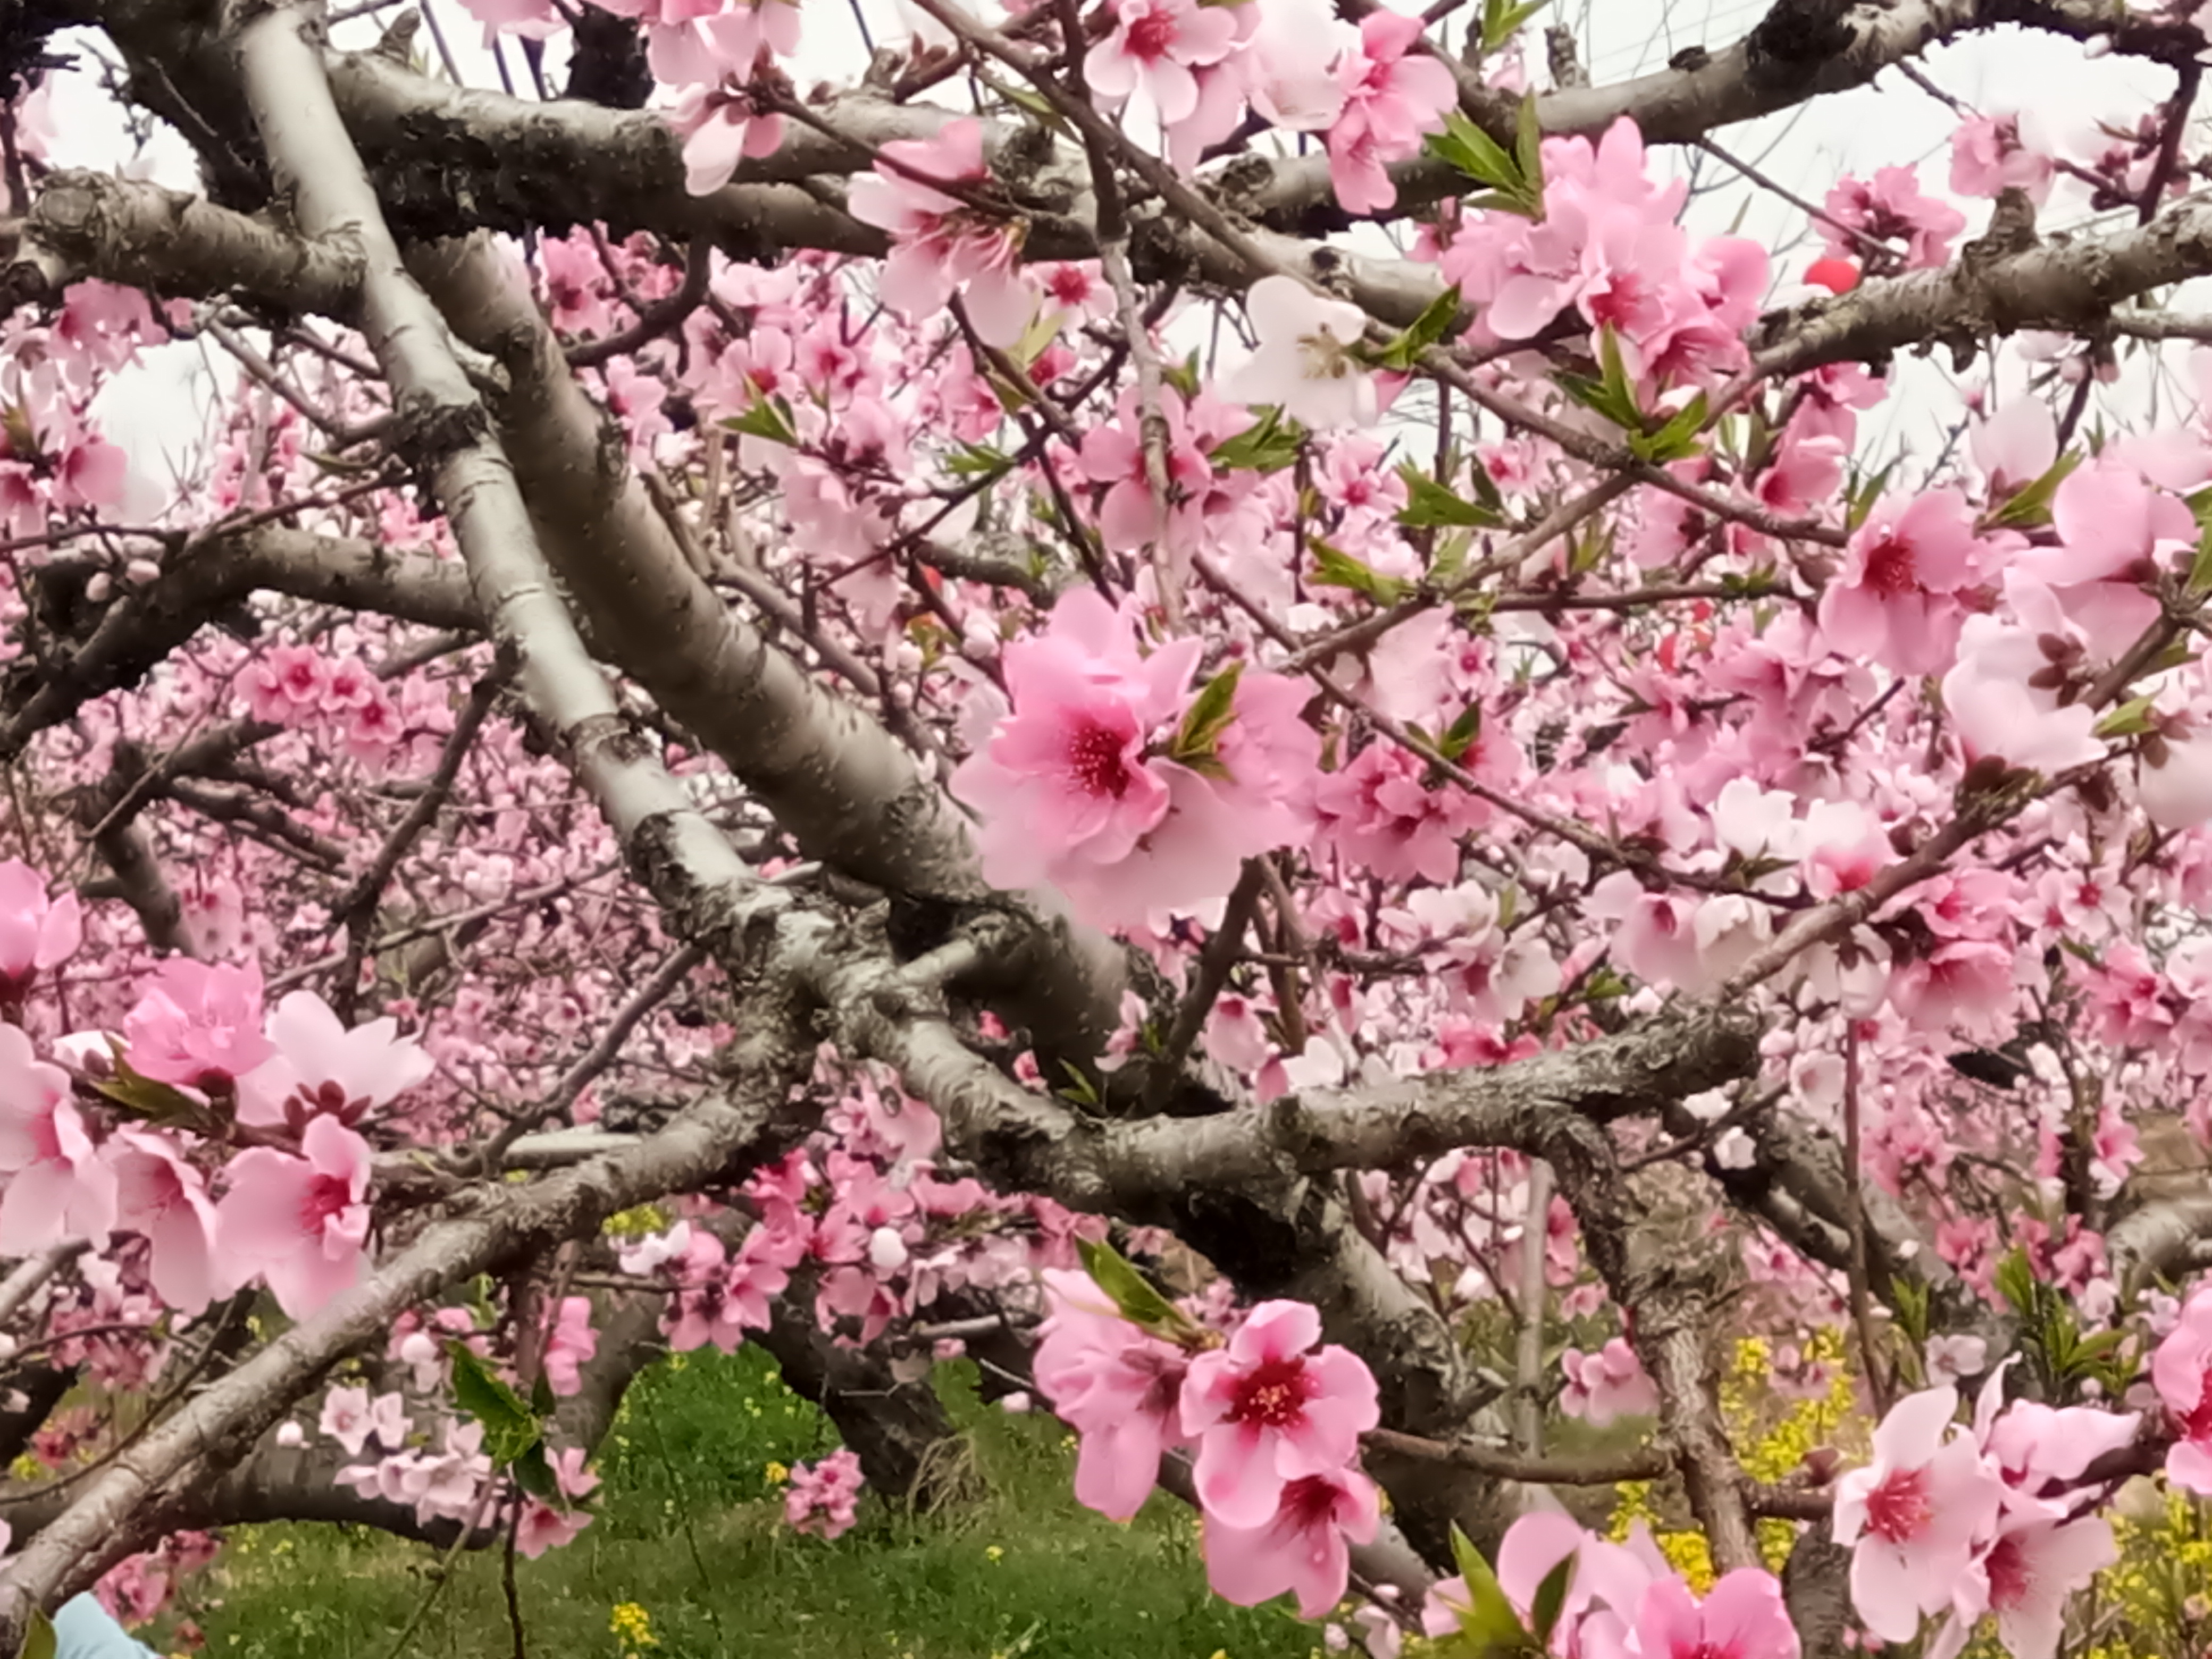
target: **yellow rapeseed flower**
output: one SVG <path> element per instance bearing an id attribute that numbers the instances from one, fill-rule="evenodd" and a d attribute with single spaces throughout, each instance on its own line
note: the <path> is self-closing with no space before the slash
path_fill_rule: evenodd
<path id="1" fill-rule="evenodd" d="M 609 1631 L 621 1638 L 627 1648 L 641 1649 L 659 1646 L 657 1638 L 652 1632 L 649 1615 L 646 1608 L 635 1602 L 625 1602 L 615 1605 L 611 1613 Z"/>

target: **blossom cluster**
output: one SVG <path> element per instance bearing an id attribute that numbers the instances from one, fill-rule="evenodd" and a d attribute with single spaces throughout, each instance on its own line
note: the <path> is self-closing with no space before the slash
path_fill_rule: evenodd
<path id="1" fill-rule="evenodd" d="M 1009 645 L 1002 653 L 1009 703 L 993 714 L 992 700 L 979 696 L 972 716 L 981 736 L 951 787 L 984 815 L 980 849 L 987 878 L 1004 888 L 1053 884 L 1083 920 L 1102 926 L 1141 923 L 1158 912 L 1206 907 L 1227 896 L 1243 860 L 1289 840 L 1309 817 L 1318 738 L 1298 716 L 1308 695 L 1290 678 L 1233 663 L 1197 684 L 1204 643 L 1184 636 L 1146 650 L 1134 617 L 1080 589 L 1060 599 L 1045 634 Z"/>
<path id="2" fill-rule="evenodd" d="M 1594 1535 L 1562 1512 L 1538 1512 L 1524 1516 L 1510 1528 L 1499 1546 L 1492 1586 L 1526 1630 L 1536 1627 L 1547 1583 L 1554 1587 L 1549 1651 L 1607 1659 L 1797 1659 L 1802 1647 L 1774 1575 L 1756 1568 L 1738 1569 L 1722 1577 L 1701 1599 L 1639 1526 L 1623 1544 Z M 1479 1601 L 1465 1577 L 1445 1580 L 1431 1589 L 1422 1612 L 1423 1629 L 1434 1638 L 1479 1626 Z"/>
<path id="3" fill-rule="evenodd" d="M 173 958 L 147 976 L 118 1032 L 84 1031 L 57 1038 L 46 1058 L 21 1025 L 0 1026 L 0 1250 L 22 1255 L 67 1241 L 132 1233 L 146 1241 L 146 1281 L 169 1307 L 190 1314 L 250 1283 L 264 1282 L 289 1316 L 307 1317 L 359 1278 L 368 1249 L 374 1155 L 360 1128 L 428 1075 L 432 1060 L 386 1017 L 348 1030 L 313 992 L 293 991 L 264 1012 L 259 969 Z M 0 871 L 11 908 L 0 973 L 18 988 L 64 965 L 78 933 L 72 897 L 48 902 L 44 880 L 17 863 Z"/>
<path id="4" fill-rule="evenodd" d="M 856 1504 L 865 1480 L 858 1456 L 848 1448 L 840 1448 L 811 1465 L 803 1462 L 792 1467 L 784 1502 L 785 1520 L 794 1531 L 834 1540 L 856 1524 Z"/>
<path id="5" fill-rule="evenodd" d="M 1380 1523 L 1377 1488 L 1356 1466 L 1360 1437 L 1378 1422 L 1376 1384 L 1365 1364 L 1345 1348 L 1322 1343 L 1319 1314 L 1304 1304 L 1273 1301 L 1256 1305 L 1226 1338 L 1176 1313 L 1141 1327 L 1086 1273 L 1048 1270 L 1044 1276 L 1048 1313 L 1033 1364 L 1038 1389 L 1080 1437 L 1074 1488 L 1079 1501 L 1116 1520 L 1132 1517 L 1155 1486 L 1163 1454 L 1190 1449 L 1209 1582 L 1227 1600 L 1250 1606 L 1291 1591 L 1306 1618 L 1320 1618 L 1344 1595 L 1352 1544 L 1371 1541 Z"/>
<path id="6" fill-rule="evenodd" d="M 1738 236 L 1696 238 L 1677 224 L 1687 185 L 1653 180 L 1640 134 L 1633 123 L 1623 118 L 1594 143 L 1583 137 L 1546 139 L 1542 145 L 1542 216 L 1535 220 L 1504 208 L 1468 211 L 1440 253 L 1441 271 L 1480 312 L 1480 330 L 1496 342 L 1527 341 L 1544 333 L 1571 307 L 1594 342 L 1609 331 L 1636 381 L 1652 390 L 1713 382 L 1747 362 L 1742 334 L 1760 312 L 1768 283 L 1768 255 L 1759 245 Z"/>
<path id="7" fill-rule="evenodd" d="M 867 1344 L 945 1297 L 1025 1285 L 1037 1270 L 1069 1264 L 1078 1239 L 1098 1225 L 1038 1196 L 994 1194 L 970 1176 L 947 1180 L 936 1164 L 940 1127 L 929 1107 L 867 1077 L 826 1071 L 823 1081 L 845 1097 L 808 1143 L 748 1177 L 742 1191 L 757 1219 L 738 1239 L 704 1206 L 662 1231 L 625 1243 L 617 1255 L 624 1273 L 653 1278 L 672 1289 L 662 1324 L 672 1348 L 680 1353 L 710 1346 L 732 1352 L 751 1330 L 767 1329 L 776 1299 L 811 1293 L 817 1322 L 847 1343 Z M 957 1340 L 942 1346 L 942 1358 L 959 1352 Z"/>
<path id="8" fill-rule="evenodd" d="M 2003 1401 L 2009 1360 L 1996 1367 L 1983 1389 L 1971 1426 L 1957 1423 L 1958 1390 L 1948 1385 L 1911 1395 L 1896 1402 L 1875 1431 L 1873 1462 L 1837 1480 L 1833 1524 L 1836 1541 L 1853 1550 L 1850 1582 L 1853 1603 L 1868 1630 L 1888 1643 L 1914 1640 L 1926 1615 L 1943 1616 L 1926 1650 L 1939 1659 L 1959 1653 L 1984 1615 L 1994 1615 L 2001 1638 L 2017 1659 L 2047 1659 L 2056 1650 L 2067 1601 L 2117 1558 L 2110 1523 L 2094 1511 L 2101 1495 L 2082 1478 L 2100 1456 L 2128 1446 L 2136 1437 L 2141 1415 L 2087 1407 L 2057 1408 L 2029 1400 Z"/>

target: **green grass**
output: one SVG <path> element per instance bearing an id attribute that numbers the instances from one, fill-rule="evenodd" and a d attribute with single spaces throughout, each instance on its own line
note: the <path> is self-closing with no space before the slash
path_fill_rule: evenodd
<path id="1" fill-rule="evenodd" d="M 598 1519 L 572 1547 L 519 1565 L 518 1582 L 532 1659 L 1304 1659 L 1319 1646 L 1316 1629 L 1298 1623 L 1286 1601 L 1254 1611 L 1231 1607 L 1207 1594 L 1190 1512 L 1161 1495 L 1126 1528 L 1080 1509 L 1069 1494 L 1072 1455 L 1063 1427 L 1048 1416 L 1010 1417 L 979 1404 L 958 1367 L 947 1368 L 939 1387 L 971 1446 L 978 1495 L 951 1516 L 915 1522 L 865 1498 L 859 1528 L 831 1544 L 787 1530 L 769 1466 L 812 1459 L 837 1443 L 826 1418 L 783 1388 L 772 1366 L 750 1349 L 731 1358 L 699 1354 L 641 1378 L 601 1454 Z M 205 1630 L 209 1659 L 386 1659 L 425 1592 L 435 1557 L 429 1550 L 367 1531 L 301 1525 L 236 1529 L 215 1566 L 185 1586 L 185 1607 Z M 513 1651 L 496 1553 L 467 1555 L 401 1658 L 502 1659 Z M 625 1644 L 610 1628 L 611 1609 L 624 1602 L 645 1608 L 655 1645 Z"/>

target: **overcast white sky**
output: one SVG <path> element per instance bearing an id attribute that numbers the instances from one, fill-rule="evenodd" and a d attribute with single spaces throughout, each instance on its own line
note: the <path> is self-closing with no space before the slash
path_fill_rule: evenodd
<path id="1" fill-rule="evenodd" d="M 1802 196 L 1817 201 L 1838 175 L 1895 164 L 1918 165 L 1925 189 L 1944 188 L 1954 114 L 1893 70 L 1875 85 L 1715 134 L 1720 144 Z M 1985 112 L 2023 112 L 2069 155 L 2081 156 L 2099 119 L 2130 119 L 2171 93 L 2171 76 L 2154 66 L 2114 58 L 2090 60 L 2076 43 L 2005 27 L 1935 51 L 1923 67 L 1943 89 Z M 1772 0 L 1559 0 L 1537 22 L 1565 21 L 1574 27 L 1594 79 L 1606 82 L 1658 68 L 1684 46 L 1731 45 L 1758 21 Z M 193 344 L 163 348 L 144 368 L 111 386 L 98 413 L 106 429 L 132 454 L 143 495 L 133 507 L 150 513 L 167 494 L 169 465 L 200 430 L 198 413 L 228 374 Z M 129 170 L 184 190 L 195 186 L 190 149 L 166 128 L 139 153 L 93 76 L 81 70 L 56 88 L 56 164 Z M 1819 250 L 1799 210 L 1733 177 L 1715 160 L 1674 149 L 1662 154 L 1678 168 L 1696 162 L 1700 184 L 1717 186 L 1692 203 L 1692 222 L 1711 232 L 1734 226 L 1778 252 L 1778 274 L 1793 276 Z M 1899 441 L 1933 449 L 1957 412 L 1956 396 L 1936 365 L 1907 366 L 1908 394 L 1892 401 L 1889 432 L 1868 431 L 1876 453 Z M 807 0 L 807 43 L 796 66 L 799 81 L 848 79 L 863 63 L 850 5 Z M 499 83 L 477 24 L 452 0 L 430 0 L 465 76 L 477 85 Z M 2043 219 L 2045 228 L 2088 222 L 2081 189 L 2063 179 Z M 2133 375 L 2121 390 L 2100 395 L 2116 413 L 2136 412 L 2151 394 L 2149 376 Z M 861 0 L 879 42 L 904 33 L 892 0 Z M 365 18 L 341 27 L 342 42 L 367 46 L 380 25 Z M 1978 230 L 1983 204 L 1964 205 Z"/>

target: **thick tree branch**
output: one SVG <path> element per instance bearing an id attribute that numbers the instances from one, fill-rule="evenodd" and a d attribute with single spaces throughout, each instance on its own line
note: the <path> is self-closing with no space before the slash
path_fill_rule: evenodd
<path id="1" fill-rule="evenodd" d="M 351 316 L 360 263 L 342 243 L 315 243 L 252 217 L 153 185 L 87 172 L 68 171 L 51 174 L 42 185 L 6 271 L 6 292 L 15 300 L 52 297 L 76 279 L 91 276 L 168 295 L 202 295 L 234 293 L 289 315 L 307 311 L 343 319 Z"/>
<path id="2" fill-rule="evenodd" d="M 982 883 L 963 816 L 905 749 L 864 710 L 827 690 L 724 603 L 690 565 L 601 410 L 586 398 L 533 304 L 480 243 L 447 246 L 420 263 L 459 333 L 497 356 L 511 381 L 498 410 L 542 545 L 607 653 L 733 769 L 806 851 L 872 884 L 934 903 L 1009 902 Z M 1006 979 L 1019 994 L 1018 1014 L 1049 1054 L 1086 1063 L 1115 1025 L 1123 967 L 1111 941 L 1064 924 L 1036 925 Z"/>

